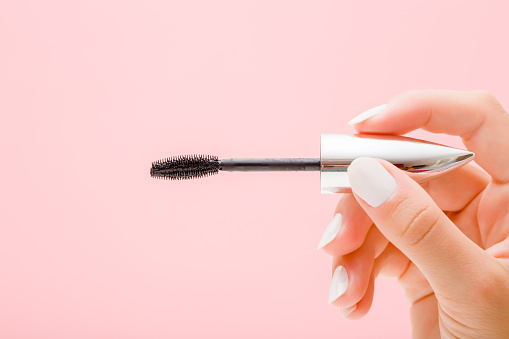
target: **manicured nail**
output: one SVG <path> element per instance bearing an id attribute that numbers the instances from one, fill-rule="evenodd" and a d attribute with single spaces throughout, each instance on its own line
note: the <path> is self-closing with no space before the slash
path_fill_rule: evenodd
<path id="1" fill-rule="evenodd" d="M 368 204 L 373 207 L 378 207 L 383 203 L 393 194 L 397 187 L 397 183 L 390 173 L 376 160 L 372 158 L 362 157 L 354 160 L 347 169 L 349 181 L 353 191 L 355 193 L 359 196 Z"/>
<path id="2" fill-rule="evenodd" d="M 386 108 L 386 104 L 384 104 L 379 106 L 375 107 L 363 112 L 348 122 L 349 125 L 354 125 L 363 121 L 373 116 L 382 112 Z"/>
<path id="3" fill-rule="evenodd" d="M 349 315 L 355 310 L 356 310 L 357 306 L 357 304 L 352 306 L 351 307 L 342 309 L 341 312 L 342 317 L 345 318 Z"/>
<path id="4" fill-rule="evenodd" d="M 342 215 L 338 213 L 337 213 L 330 222 L 322 236 L 322 237 L 318 246 L 318 250 L 320 249 L 332 241 L 338 234 L 341 228 L 342 222 Z"/>
<path id="5" fill-rule="evenodd" d="M 343 266 L 339 266 L 335 269 L 331 283 L 329 294 L 329 304 L 334 301 L 346 292 L 348 285 L 348 277 L 346 269 Z"/>

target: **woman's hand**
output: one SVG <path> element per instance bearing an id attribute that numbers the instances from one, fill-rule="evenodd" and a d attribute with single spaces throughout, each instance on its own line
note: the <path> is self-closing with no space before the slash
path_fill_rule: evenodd
<path id="1" fill-rule="evenodd" d="M 414 337 L 509 338 L 509 116 L 493 96 L 483 91 L 465 92 L 428 90 L 406 92 L 391 99 L 386 106 L 378 108 L 378 114 L 368 113 L 360 116 L 354 127 L 361 133 L 404 134 L 419 128 L 432 132 L 461 136 L 467 149 L 477 154 L 475 160 L 486 172 L 470 164 L 421 186 L 387 161 L 365 158 L 356 159 L 347 170 L 354 194 L 344 194 L 336 209 L 336 214 L 326 231 L 319 246 L 327 253 L 333 255 L 333 274 L 329 301 L 342 309 L 343 315 L 351 319 L 359 319 L 370 310 L 374 289 L 374 280 L 380 273 L 397 277 L 404 289 L 411 306 L 411 315 Z"/>

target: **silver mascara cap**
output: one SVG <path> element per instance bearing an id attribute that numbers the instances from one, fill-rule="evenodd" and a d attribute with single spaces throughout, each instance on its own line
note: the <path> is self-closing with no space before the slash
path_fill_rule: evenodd
<path id="1" fill-rule="evenodd" d="M 465 164 L 474 158 L 474 153 L 438 144 L 411 138 L 399 136 L 364 134 L 337 134 L 323 133 L 321 137 L 320 167 L 321 175 L 321 193 L 346 193 L 351 192 L 351 188 L 347 173 L 347 169 L 353 160 L 360 157 L 369 157 L 383 159 L 393 164 L 397 167 L 407 172 L 409 176 L 420 183 L 433 179 Z"/>

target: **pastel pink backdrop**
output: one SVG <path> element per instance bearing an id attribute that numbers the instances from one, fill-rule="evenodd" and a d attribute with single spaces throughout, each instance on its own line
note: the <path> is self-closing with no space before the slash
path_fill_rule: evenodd
<path id="1" fill-rule="evenodd" d="M 507 1 L 224 1 L 0 1 L 0 338 L 287 338 L 408 338 L 411 332 L 407 303 L 395 279 L 378 279 L 373 308 L 362 321 L 348 322 L 327 301 L 332 259 L 315 249 L 340 196 L 319 194 L 319 173 L 224 174 L 199 180 L 182 182 L 159 181 L 149 178 L 150 161 L 177 154 L 194 153 L 216 154 L 220 157 L 317 157 L 320 132 L 353 132 L 346 122 L 361 111 L 383 103 L 397 92 L 417 88 L 488 89 L 509 108 L 508 80 L 507 15 L 509 8 Z M 412 135 L 461 147 L 457 139 L 419 132 Z"/>

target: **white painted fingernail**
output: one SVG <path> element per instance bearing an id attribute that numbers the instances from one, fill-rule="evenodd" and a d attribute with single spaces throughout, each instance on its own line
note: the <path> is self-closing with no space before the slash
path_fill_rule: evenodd
<path id="1" fill-rule="evenodd" d="M 393 194 L 397 187 L 396 181 L 392 176 L 376 159 L 363 157 L 354 160 L 347 169 L 349 179 L 353 192 L 359 196 L 368 204 L 373 207 L 378 207 L 383 203 Z"/>
<path id="2" fill-rule="evenodd" d="M 348 277 L 346 269 L 343 266 L 339 266 L 335 269 L 331 283 L 329 294 L 329 304 L 334 301 L 346 292 L 348 285 Z"/>
<path id="3" fill-rule="evenodd" d="M 387 105 L 385 104 L 378 106 L 370 109 L 361 113 L 348 122 L 349 125 L 354 125 L 368 119 L 369 118 L 380 113 L 385 109 Z"/>
<path id="4" fill-rule="evenodd" d="M 324 233 L 323 234 L 318 246 L 318 250 L 320 249 L 332 241 L 338 234 L 341 228 L 342 222 L 342 215 L 338 213 L 337 212 L 327 227 Z"/>
<path id="5" fill-rule="evenodd" d="M 345 318 L 349 315 L 355 310 L 356 310 L 357 306 L 357 305 L 358 304 L 354 305 L 348 308 L 342 309 L 341 312 L 342 317 Z"/>

